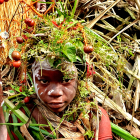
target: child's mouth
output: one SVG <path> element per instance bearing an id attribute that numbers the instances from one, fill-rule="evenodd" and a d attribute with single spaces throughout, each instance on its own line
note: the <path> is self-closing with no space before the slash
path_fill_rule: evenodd
<path id="1" fill-rule="evenodd" d="M 60 103 L 50 103 L 47 105 L 51 108 L 55 108 L 54 109 L 63 107 L 64 106 L 64 102 Z"/>

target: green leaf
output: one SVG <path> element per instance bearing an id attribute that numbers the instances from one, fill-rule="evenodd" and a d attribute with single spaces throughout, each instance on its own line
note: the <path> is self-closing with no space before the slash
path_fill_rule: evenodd
<path id="1" fill-rule="evenodd" d="M 78 56 L 76 56 L 76 59 L 81 62 L 82 62 L 82 59 Z"/>
<path id="2" fill-rule="evenodd" d="M 73 23 L 67 26 L 69 27 L 65 28 L 68 29 L 73 26 L 77 23 L 79 22 L 77 21 L 73 21 Z"/>
<path id="3" fill-rule="evenodd" d="M 6 124 L 7 130 L 11 140 L 15 140 L 10 130 L 10 127 L 7 125 Z"/>
<path id="4" fill-rule="evenodd" d="M 87 133 L 84 134 L 85 137 L 86 135 L 90 138 L 92 138 L 94 135 L 93 136 L 94 132 L 90 130 L 89 130 L 85 132 Z"/>
<path id="5" fill-rule="evenodd" d="M 7 125 L 11 126 L 9 125 L 14 126 L 21 126 L 27 123 L 0 123 L 0 125 Z M 41 127 L 48 127 L 48 125 L 44 124 L 31 124 L 33 123 L 29 124 L 30 126 Z"/>
<path id="6" fill-rule="evenodd" d="M 12 88 L 13 89 L 18 92 L 21 92 L 19 90 L 19 86 L 10 85 Z"/>
<path id="7" fill-rule="evenodd" d="M 36 140 L 43 140 L 44 139 L 42 135 L 40 134 L 42 133 L 38 133 L 36 130 L 32 129 L 28 129 L 30 134 L 31 134 L 32 137 Z"/>
<path id="8" fill-rule="evenodd" d="M 5 104 L 2 105 L 4 106 L 2 106 L 4 114 L 5 122 L 8 122 L 9 120 L 9 110 Z"/>
<path id="9" fill-rule="evenodd" d="M 29 73 L 27 71 L 27 75 L 29 79 L 32 84 L 32 86 L 33 84 L 34 86 L 33 81 Z"/>
<path id="10" fill-rule="evenodd" d="M 62 0 L 59 0 L 59 1 L 61 5 L 62 10 L 63 8 L 63 14 L 66 19 L 67 15 L 64 7 L 61 1 Z"/>
<path id="11" fill-rule="evenodd" d="M 27 96 L 26 92 L 24 91 L 19 93 L 23 94 L 21 95 Z"/>
<path id="12" fill-rule="evenodd" d="M 58 18 L 56 18 L 56 22 L 60 24 L 60 23 L 64 21 L 64 15 L 62 15 Z"/>
<path id="13" fill-rule="evenodd" d="M 53 67 L 54 63 L 53 65 L 54 62 L 54 58 L 53 60 L 51 57 L 48 57 L 48 60 L 51 67 Z"/>
<path id="14" fill-rule="evenodd" d="M 72 44 L 69 42 L 64 45 L 66 46 L 64 46 L 62 51 L 67 57 L 71 62 L 76 62 L 76 47 Z"/>
<path id="15" fill-rule="evenodd" d="M 53 67 L 56 68 L 57 66 L 57 70 L 58 69 L 62 68 L 60 66 L 58 67 L 59 64 L 61 64 L 61 60 L 60 59 L 56 59 L 58 60 L 54 61 L 54 63 Z"/>
<path id="16" fill-rule="evenodd" d="M 43 134 L 50 137 L 55 139 L 57 137 L 51 134 L 45 130 L 43 130 L 37 127 L 29 126 L 30 129 L 35 129 L 33 130 L 39 131 Z"/>
<path id="17" fill-rule="evenodd" d="M 38 1 L 38 3 L 44 3 L 49 4 L 53 4 L 53 2 L 48 2 Z M 35 2 L 36 0 L 33 1 Z"/>
<path id="18" fill-rule="evenodd" d="M 31 111 L 26 107 L 28 106 L 23 106 L 24 109 L 28 117 L 30 117 Z M 34 118 L 32 117 L 31 116 L 32 123 L 36 124 L 36 122 Z"/>
<path id="19" fill-rule="evenodd" d="M 13 50 L 14 52 L 15 48 L 10 48 L 9 51 L 9 57 L 12 61 L 13 60 L 12 55 L 11 57 Z M 20 51 L 18 48 L 17 51 Z"/>
<path id="20" fill-rule="evenodd" d="M 12 90 L 7 90 L 11 93 L 14 93 L 14 91 Z"/>
<path id="21" fill-rule="evenodd" d="M 73 9 L 72 10 L 71 17 L 74 18 L 74 15 L 77 7 L 78 1 L 79 0 L 75 0 Z"/>
<path id="22" fill-rule="evenodd" d="M 18 129 L 18 127 L 16 126 L 14 126 L 14 129 L 13 129 L 16 136 L 21 140 L 25 140 L 22 135 Z M 13 123 L 18 123 L 17 117 L 13 114 L 11 114 L 13 121 Z"/>
<path id="23" fill-rule="evenodd" d="M 16 48 L 10 48 L 9 53 L 9 57 L 12 61 L 13 59 L 11 55 L 12 53 L 15 49 Z"/>
<path id="24" fill-rule="evenodd" d="M 138 140 L 138 139 L 134 137 L 127 131 L 118 126 L 113 123 L 111 123 L 112 132 L 113 132 L 122 138 L 126 140 Z"/>
<path id="25" fill-rule="evenodd" d="M 57 11 L 59 16 L 64 15 L 64 13 L 62 13 L 59 9 L 55 7 Z"/>
<path id="26" fill-rule="evenodd" d="M 76 40 L 75 45 L 75 46 L 81 50 L 83 52 L 84 52 L 83 49 L 83 44 L 80 40 Z"/>
<path id="27" fill-rule="evenodd" d="M 53 133 L 54 136 L 56 136 L 56 134 L 53 127 L 51 123 L 47 120 L 47 122 L 50 128 Z"/>
<path id="28" fill-rule="evenodd" d="M 16 105 L 11 111 L 12 113 L 15 109 L 16 110 L 20 108 L 25 104 L 21 102 L 19 102 L 18 105 Z"/>
<path id="29" fill-rule="evenodd" d="M 13 113 L 24 123 L 26 123 L 28 121 L 28 117 L 21 111 L 19 109 L 17 110 L 13 110 Z M 4 100 L 4 101 L 7 107 L 11 110 L 16 107 L 15 106 L 13 103 L 8 100 L 8 98 L 7 98 L 5 99 Z"/>
<path id="30" fill-rule="evenodd" d="M 81 87 L 80 89 L 80 93 L 81 97 L 85 97 L 89 95 L 89 91 L 84 87 Z"/>

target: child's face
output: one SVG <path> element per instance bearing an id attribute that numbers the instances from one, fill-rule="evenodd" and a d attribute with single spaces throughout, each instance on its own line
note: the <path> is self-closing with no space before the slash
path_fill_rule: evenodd
<path id="1" fill-rule="evenodd" d="M 50 68 L 45 67 L 39 68 L 41 67 L 37 67 L 33 72 L 33 78 L 35 86 L 35 89 L 38 95 L 41 100 L 48 108 L 54 112 L 60 112 L 64 110 L 69 104 L 72 101 L 76 94 L 77 86 L 77 81 L 76 79 L 66 80 L 64 82 L 63 78 L 63 74 L 59 70 L 55 70 Z"/>

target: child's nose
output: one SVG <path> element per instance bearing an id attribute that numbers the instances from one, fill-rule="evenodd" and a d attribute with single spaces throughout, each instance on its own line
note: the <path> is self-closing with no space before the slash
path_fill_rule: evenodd
<path id="1" fill-rule="evenodd" d="M 62 86 L 59 84 L 53 84 L 51 89 L 48 91 L 48 95 L 54 97 L 58 97 L 63 95 L 63 93 Z"/>

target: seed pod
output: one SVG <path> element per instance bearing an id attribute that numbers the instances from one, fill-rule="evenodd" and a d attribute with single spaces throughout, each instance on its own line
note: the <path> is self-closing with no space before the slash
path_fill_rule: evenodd
<path id="1" fill-rule="evenodd" d="M 0 0 L 0 4 L 2 4 L 4 1 L 5 0 Z"/>
<path id="2" fill-rule="evenodd" d="M 84 46 L 84 52 L 87 53 L 91 53 L 93 51 L 93 47 L 90 45 L 86 45 L 88 46 Z"/>
<path id="3" fill-rule="evenodd" d="M 29 103 L 30 99 L 31 98 L 27 96 L 27 97 L 24 98 L 24 103 Z"/>
<path id="4" fill-rule="evenodd" d="M 20 52 L 16 51 L 13 51 L 11 57 L 12 55 L 13 60 L 17 61 L 20 60 L 21 56 Z"/>
<path id="5" fill-rule="evenodd" d="M 19 44 L 22 44 L 23 42 L 23 38 L 21 37 L 17 37 L 16 40 Z"/>
<path id="6" fill-rule="evenodd" d="M 14 61 L 13 64 L 13 65 L 15 68 L 19 68 L 21 64 L 21 61 L 19 59 L 18 61 Z"/>

